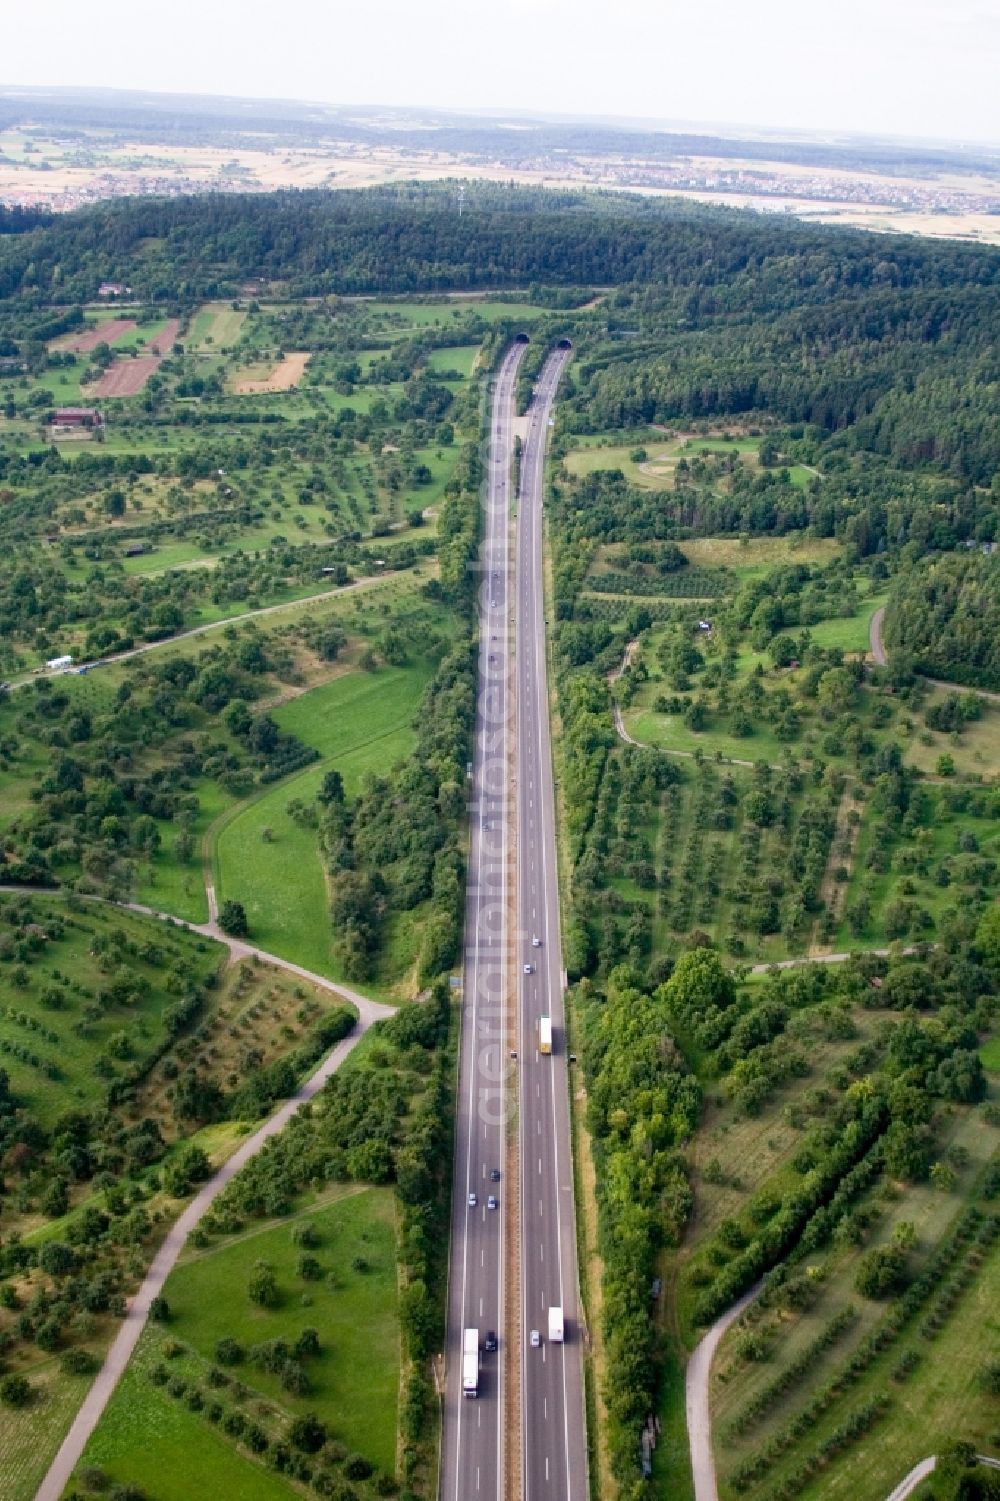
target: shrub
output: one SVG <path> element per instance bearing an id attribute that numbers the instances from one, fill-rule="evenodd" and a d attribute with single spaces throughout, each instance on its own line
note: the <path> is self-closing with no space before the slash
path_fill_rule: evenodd
<path id="1" fill-rule="evenodd" d="M 876 1299 L 888 1296 L 899 1290 L 903 1283 L 905 1270 L 905 1253 L 900 1246 L 875 1247 L 862 1260 L 855 1279 L 855 1289 L 865 1297 Z"/>
<path id="2" fill-rule="evenodd" d="M 23 1408 L 31 1400 L 32 1390 L 28 1381 L 24 1376 L 17 1374 L 10 1374 L 0 1379 L 0 1402 L 8 1406 L 16 1408 Z"/>

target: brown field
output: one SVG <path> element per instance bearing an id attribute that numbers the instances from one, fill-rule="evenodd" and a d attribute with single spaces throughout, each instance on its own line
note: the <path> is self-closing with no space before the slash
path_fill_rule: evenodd
<path id="1" fill-rule="evenodd" d="M 149 378 L 168 354 L 179 333 L 180 321 L 175 319 L 168 322 L 157 336 L 148 341 L 147 348 L 152 352 L 131 358 L 121 359 L 107 369 L 96 383 L 88 387 L 87 394 L 97 397 L 122 397 L 136 394 L 142 390 Z"/>
<path id="2" fill-rule="evenodd" d="M 87 397 L 122 397 L 138 394 L 161 362 L 161 355 L 153 354 L 119 360 L 108 368 L 96 383 L 87 387 Z"/>
<path id="3" fill-rule="evenodd" d="M 147 344 L 150 351 L 163 357 L 169 355 L 172 345 L 177 339 L 180 328 L 180 320 L 176 319 L 167 322 L 161 332 Z"/>
<path id="4" fill-rule="evenodd" d="M 310 356 L 308 352 L 287 353 L 265 378 L 250 378 L 234 380 L 231 389 L 237 394 L 257 394 L 267 392 L 288 390 L 297 386 L 303 377 Z"/>
<path id="5" fill-rule="evenodd" d="M 111 343 L 120 336 L 135 329 L 137 325 L 134 319 L 118 319 L 108 321 L 90 328 L 80 334 L 72 335 L 65 339 L 57 341 L 53 347 L 62 350 L 80 353 L 90 352 L 101 342 Z"/>

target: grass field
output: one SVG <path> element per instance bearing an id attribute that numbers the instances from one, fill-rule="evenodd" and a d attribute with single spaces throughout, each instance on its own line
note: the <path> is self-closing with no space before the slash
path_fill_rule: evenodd
<path id="1" fill-rule="evenodd" d="M 798 564 L 823 566 L 842 554 L 842 546 L 833 539 L 814 538 L 801 534 L 793 534 L 788 536 L 741 538 L 727 537 L 696 538 L 678 544 L 692 564 L 700 567 L 725 568 L 732 570 L 740 578 L 762 576 L 775 567 Z"/>
<path id="2" fill-rule="evenodd" d="M 168 1327 L 149 1326 L 126 1376 L 87 1448 L 83 1463 L 102 1466 L 116 1481 L 142 1485 L 159 1501 L 189 1501 L 202 1494 L 266 1501 L 295 1494 L 293 1487 L 238 1450 L 203 1417 L 152 1384 L 147 1373 L 162 1357 L 167 1338 L 185 1346 L 170 1368 L 203 1386 L 218 1338 L 231 1337 L 248 1346 L 280 1337 L 293 1342 L 307 1325 L 319 1329 L 321 1353 L 307 1362 L 314 1390 L 304 1398 L 289 1397 L 275 1377 L 246 1361 L 231 1374 L 250 1388 L 245 1405 L 262 1418 L 269 1432 L 283 1429 L 290 1416 L 315 1411 L 333 1436 L 389 1473 L 394 1470 L 399 1359 L 394 1202 L 389 1189 L 342 1190 L 295 1217 L 294 1223 L 311 1222 L 320 1241 L 314 1253 L 326 1275 L 322 1281 L 303 1282 L 296 1270 L 301 1251 L 292 1241 L 289 1220 L 268 1224 L 203 1251 L 189 1249 L 164 1288 L 172 1316 Z M 274 1267 L 280 1295 L 278 1306 L 264 1310 L 251 1302 L 246 1291 L 249 1274 L 259 1259 Z M 235 1405 L 229 1388 L 219 1394 L 226 1408 Z"/>
<path id="3" fill-rule="evenodd" d="M 678 460 L 682 457 L 690 461 L 706 451 L 713 454 L 737 453 L 744 463 L 755 467 L 761 438 L 711 438 L 691 437 L 681 434 L 671 437 L 652 430 L 638 430 L 634 433 L 599 435 L 585 442 L 579 442 L 565 457 L 564 466 L 571 475 L 585 475 L 599 470 L 620 469 L 630 484 L 645 490 L 672 489 Z M 813 476 L 802 465 L 789 465 L 791 483 L 799 488 L 805 486 Z M 633 458 L 640 449 L 646 457 Z M 839 546 L 831 541 L 830 546 L 837 552 Z M 754 539 L 766 544 L 770 539 Z"/>
<path id="4" fill-rule="evenodd" d="M 931 684 L 927 689 L 920 713 L 914 716 L 914 730 L 908 741 L 906 761 L 924 772 L 935 773 L 940 755 L 950 755 L 957 774 L 992 780 L 1000 776 L 1000 705 L 984 699 L 982 717 L 966 724 L 958 734 L 930 730 L 924 721 L 927 710 L 946 699 L 951 690 Z"/>
<path id="5" fill-rule="evenodd" d="M 1000 1037 L 994 1037 L 982 1048 L 980 1054 L 984 1067 L 993 1073 L 1000 1075 Z"/>
<path id="6" fill-rule="evenodd" d="M 327 909 L 326 884 L 314 829 L 298 824 L 286 811 L 291 798 L 312 802 L 329 767 L 340 769 L 348 795 L 354 795 L 368 772 L 387 772 L 414 744 L 413 717 L 433 670 L 425 661 L 406 668 L 384 668 L 374 674 L 351 673 L 297 698 L 274 711 L 280 725 L 320 751 L 321 760 L 295 777 L 282 782 L 241 808 L 220 828 L 215 849 L 218 899 L 236 898 L 245 904 L 254 943 L 333 978 L 342 978 L 332 951 L 332 933 Z M 263 830 L 271 829 L 270 843 L 264 841 Z"/>
<path id="7" fill-rule="evenodd" d="M 216 353 L 237 343 L 247 316 L 246 310 L 234 308 L 227 302 L 206 303 L 194 317 L 184 341 L 186 349 L 193 353 Z"/>
<path id="8" fill-rule="evenodd" d="M 545 308 L 522 302 L 501 302 L 470 297 L 423 302 L 389 301 L 363 301 L 364 310 L 376 323 L 390 329 L 395 325 L 402 328 L 425 327 L 444 327 L 459 323 L 470 314 L 489 322 L 507 319 L 514 321 L 533 321 L 547 312 Z"/>
<path id="9" fill-rule="evenodd" d="M 92 1376 L 71 1376 L 61 1371 L 58 1357 L 54 1356 L 31 1368 L 30 1378 L 35 1392 L 34 1400 L 28 1407 L 17 1410 L 5 1407 L 0 1418 L 0 1484 L 4 1501 L 31 1501 L 58 1449 L 92 1381 Z"/>
<path id="10" fill-rule="evenodd" d="M 478 344 L 443 347 L 430 351 L 426 363 L 428 369 L 435 372 L 458 370 L 466 379 L 470 377 L 479 352 Z"/>

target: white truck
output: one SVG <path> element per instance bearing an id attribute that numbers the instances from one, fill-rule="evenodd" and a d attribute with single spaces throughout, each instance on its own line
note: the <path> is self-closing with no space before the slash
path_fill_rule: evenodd
<path id="1" fill-rule="evenodd" d="M 562 1343 L 564 1339 L 564 1332 L 563 1311 L 561 1306 L 550 1306 L 548 1313 L 548 1337 L 550 1343 Z"/>
<path id="2" fill-rule="evenodd" d="M 552 1052 L 552 1045 L 553 1039 L 551 1018 L 543 1015 L 539 1020 L 539 1050 L 541 1054 L 549 1056 Z"/>
<path id="3" fill-rule="evenodd" d="M 478 1328 L 469 1328 L 464 1330 L 463 1347 L 463 1393 L 466 1398 L 476 1398 L 478 1394 L 479 1356 L 479 1341 Z"/>

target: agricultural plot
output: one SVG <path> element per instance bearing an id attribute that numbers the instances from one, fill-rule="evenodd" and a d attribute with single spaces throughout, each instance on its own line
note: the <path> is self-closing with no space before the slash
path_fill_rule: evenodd
<path id="1" fill-rule="evenodd" d="M 238 342 L 248 315 L 245 309 L 232 307 L 229 303 L 218 302 L 205 304 L 193 317 L 185 342 L 186 349 L 191 353 L 210 354 L 230 348 Z"/>
<path id="2" fill-rule="evenodd" d="M 316 749 L 322 758 L 306 770 L 239 808 L 222 824 L 214 850 L 220 899 L 235 898 L 244 904 L 255 943 L 334 978 L 345 978 L 335 958 L 325 875 L 313 824 L 306 821 L 288 805 L 315 809 L 315 799 L 328 769 L 340 770 L 348 794 L 355 796 L 366 773 L 376 770 L 384 773 L 414 746 L 413 719 L 431 673 L 430 664 L 420 663 L 408 668 L 384 668 L 375 673 L 353 673 L 298 697 L 275 711 L 275 719 L 285 729 Z"/>
<path id="3" fill-rule="evenodd" d="M 89 1445 L 84 1464 L 98 1466 L 116 1480 L 149 1487 L 164 1501 L 187 1501 L 208 1474 L 230 1494 L 269 1500 L 298 1493 L 288 1480 L 268 1471 L 249 1445 L 213 1416 L 213 1403 L 252 1415 L 273 1441 L 285 1439 L 294 1420 L 312 1413 L 324 1424 L 335 1452 L 363 1454 L 371 1465 L 391 1474 L 395 1466 L 399 1333 L 396 1294 L 396 1255 L 393 1201 L 388 1189 L 328 1190 L 325 1202 L 299 1211 L 295 1217 L 185 1255 L 164 1289 L 171 1312 L 169 1328 L 147 1330 L 127 1375 Z M 248 1352 L 281 1339 L 290 1349 L 307 1328 L 319 1329 L 318 1352 L 303 1359 L 310 1390 L 297 1396 Z M 260 1261 L 273 1269 L 278 1288 L 277 1303 L 263 1308 L 250 1300 L 246 1287 Z M 216 1350 L 227 1340 L 245 1352 L 237 1365 L 219 1367 Z M 299 1267 L 306 1257 L 319 1271 L 304 1278 Z M 184 1399 L 194 1390 L 205 1394 L 201 1406 Z"/>
<path id="4" fill-rule="evenodd" d="M 593 824 L 576 871 L 577 912 L 588 922 L 595 951 L 608 969 L 623 958 L 657 970 L 666 955 L 678 952 L 692 932 L 704 934 L 724 952 L 747 961 L 770 962 L 807 949 L 829 935 L 830 914 L 824 900 L 823 878 L 833 849 L 843 789 L 798 773 L 772 772 L 763 762 L 756 769 L 719 767 L 710 761 L 652 765 L 643 753 L 625 748 L 608 760 Z"/>
<path id="5" fill-rule="evenodd" d="M 115 1082 L 141 1076 L 171 1038 L 177 997 L 166 982 L 171 967 L 190 978 L 191 985 L 201 986 L 214 977 L 225 955 L 221 945 L 178 929 L 150 925 L 148 921 L 102 905 L 81 904 L 71 911 L 63 900 L 38 895 L 27 898 L 8 896 L 0 899 L 0 929 L 3 952 L 3 1003 L 0 1007 L 0 1060 L 15 1094 L 46 1127 L 68 1108 L 93 1108 Z"/>
<path id="6" fill-rule="evenodd" d="M 939 1143 L 949 1188 L 920 1183 L 893 1191 L 884 1183 L 860 1198 L 854 1210 L 856 1223 L 866 1225 L 855 1244 L 834 1243 L 815 1265 L 805 1298 L 778 1295 L 753 1313 L 724 1342 L 714 1376 L 714 1420 L 723 1453 L 722 1496 L 782 1494 L 880 1501 L 912 1464 L 950 1442 L 958 1428 L 987 1453 L 995 1445 L 996 1401 L 982 1383 L 1000 1332 L 995 1301 L 1000 1282 L 1000 1249 L 993 1191 L 983 1195 L 984 1175 L 999 1143 L 996 1128 L 984 1127 L 979 1112 L 960 1111 L 942 1132 Z M 857 1283 L 875 1256 L 904 1247 L 905 1280 L 897 1290 L 876 1296 L 859 1293 Z"/>
<path id="7" fill-rule="evenodd" d="M 126 335 L 135 332 L 138 326 L 134 319 L 125 319 L 112 316 L 105 320 L 96 322 L 82 332 L 66 336 L 56 341 L 53 347 L 65 351 L 76 353 L 89 353 L 99 344 L 103 342 L 113 346 Z"/>
<path id="8" fill-rule="evenodd" d="M 279 361 L 259 374 L 247 373 L 233 378 L 231 389 L 238 395 L 256 395 L 264 393 L 287 391 L 300 385 L 310 358 L 309 352 L 296 352 L 283 355 Z"/>

